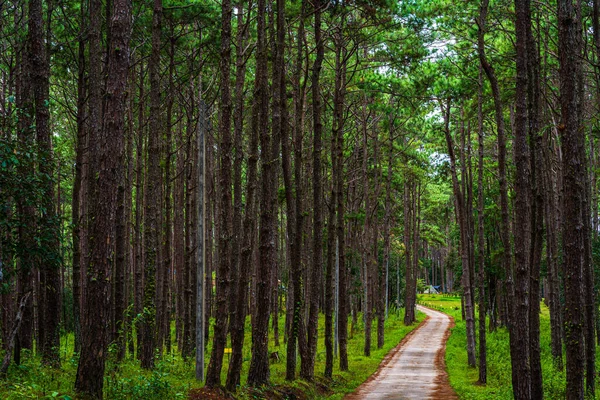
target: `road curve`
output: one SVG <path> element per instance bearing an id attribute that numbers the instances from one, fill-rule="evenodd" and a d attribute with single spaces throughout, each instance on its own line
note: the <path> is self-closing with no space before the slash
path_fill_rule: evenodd
<path id="1" fill-rule="evenodd" d="M 346 400 L 366 399 L 370 400 L 439 399 L 454 399 L 458 398 L 449 385 L 444 362 L 445 345 L 453 320 L 445 314 L 422 306 L 417 306 L 419 310 L 428 316 L 427 320 L 404 341 L 395 351 L 388 363 L 384 361 L 376 373 L 358 388 L 356 392 L 345 397 Z"/>

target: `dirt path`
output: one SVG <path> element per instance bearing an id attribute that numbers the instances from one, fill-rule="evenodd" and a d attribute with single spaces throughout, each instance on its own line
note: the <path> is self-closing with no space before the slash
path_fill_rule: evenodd
<path id="1" fill-rule="evenodd" d="M 419 310 L 428 316 L 427 320 L 393 351 L 388 362 L 384 361 L 376 373 L 358 388 L 356 392 L 345 397 L 346 400 L 368 399 L 372 400 L 379 399 L 458 399 L 448 382 L 444 362 L 445 344 L 449 334 L 449 329 L 453 324 L 453 320 L 445 314 L 422 306 L 418 306 Z"/>

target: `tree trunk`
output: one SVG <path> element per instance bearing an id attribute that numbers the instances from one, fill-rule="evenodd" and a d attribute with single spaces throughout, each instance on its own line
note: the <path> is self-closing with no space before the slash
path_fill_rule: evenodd
<path id="1" fill-rule="evenodd" d="M 468 364 L 472 367 L 476 366 L 475 346 L 474 305 L 472 302 L 470 270 L 469 263 L 469 258 L 467 226 L 468 216 L 466 216 L 466 209 L 464 203 L 464 194 L 461 190 L 457 175 L 456 166 L 456 158 L 454 152 L 454 146 L 450 131 L 450 121 L 451 105 L 449 101 L 445 110 L 442 111 L 444 115 L 445 135 L 450 161 L 450 167 L 453 185 L 453 190 L 455 199 L 457 216 L 460 230 L 462 269 L 463 273 L 462 277 L 462 281 L 464 300 L 464 314 L 466 322 Z M 462 179 L 466 179 L 465 175 Z"/>
<path id="2" fill-rule="evenodd" d="M 527 30 L 529 10 L 528 0 L 515 0 L 516 20 L 516 65 L 517 71 L 515 101 L 514 128 L 514 161 L 516 166 L 515 179 L 515 198 L 514 202 L 515 218 L 514 236 L 515 240 L 515 279 L 511 337 L 512 341 L 511 352 L 513 392 L 516 399 L 531 399 L 531 383 L 529 327 L 530 254 L 531 232 L 531 185 L 530 176 L 531 172 L 530 153 L 527 137 L 527 88 L 528 84 L 527 67 Z"/>
<path id="3" fill-rule="evenodd" d="M 268 98 L 266 30 L 265 22 L 266 4 L 265 0 L 259 0 L 257 14 L 258 37 L 256 59 L 257 64 L 256 91 L 258 106 L 259 125 L 258 126 L 261 151 L 261 170 L 259 252 L 259 261 L 257 270 L 256 289 L 256 309 L 262 311 L 253 315 L 252 324 L 252 357 L 248 377 L 248 384 L 252 386 L 259 386 L 268 384 L 270 378 L 268 346 L 268 325 L 270 313 L 270 284 L 271 274 L 275 261 L 275 236 L 273 231 L 276 194 L 275 190 L 276 162 L 279 152 L 279 142 L 269 135 L 268 126 Z M 276 121 L 272 125 L 277 126 Z"/>
<path id="4" fill-rule="evenodd" d="M 113 249 L 117 189 L 122 179 L 125 120 L 125 105 L 127 80 L 130 54 L 129 49 L 132 21 L 131 15 L 132 3 L 128 0 L 115 0 L 114 5 L 113 16 L 110 22 L 111 41 L 107 59 L 106 100 L 104 106 L 104 115 L 101 119 L 100 90 L 100 25 L 99 4 L 91 4 L 90 55 L 90 169 L 91 173 L 90 186 L 90 263 L 88 267 L 88 278 L 85 311 L 86 318 L 82 327 L 82 350 L 78 366 L 75 389 L 80 394 L 94 398 L 102 398 L 104 371 L 104 362 L 107 352 L 107 332 L 110 280 L 110 262 Z M 99 125 L 100 121 L 104 121 L 103 126 Z"/>
<path id="5" fill-rule="evenodd" d="M 316 57 L 313 65 L 311 82 L 312 88 L 313 134 L 313 175 L 312 179 L 313 185 L 313 232 L 310 289 L 310 304 L 307 328 L 307 343 L 309 351 L 309 358 L 301 366 L 301 377 L 306 380 L 312 380 L 314 375 L 314 367 L 317 348 L 318 332 L 318 321 L 321 273 L 323 265 L 322 240 L 323 215 L 322 204 L 322 165 L 321 161 L 322 151 L 322 133 L 323 127 L 321 119 L 322 107 L 320 84 L 320 79 L 322 64 L 324 57 L 324 45 L 321 28 L 321 13 L 323 6 L 320 0 L 316 0 L 314 4 L 314 29 L 316 48 Z"/>
<path id="6" fill-rule="evenodd" d="M 160 179 L 160 134 L 161 130 L 160 111 L 160 60 L 162 17 L 162 0 L 154 0 L 153 7 L 152 38 L 152 50 L 149 63 L 150 87 L 150 108 L 148 146 L 148 160 L 144 224 L 144 239 L 145 257 L 143 307 L 141 355 L 140 359 L 142 368 L 151 370 L 154 366 L 154 361 L 156 342 L 156 308 L 157 292 L 156 288 L 157 282 L 159 241 L 160 187 L 156 184 Z"/>
<path id="7" fill-rule="evenodd" d="M 297 346 L 305 343 L 305 334 L 302 321 L 302 235 L 303 230 L 302 201 L 302 149 L 304 96 L 304 86 L 301 86 L 300 78 L 303 62 L 304 18 L 306 2 L 302 0 L 297 37 L 297 52 L 294 75 L 294 103 L 295 107 L 293 139 L 294 143 L 294 188 L 291 180 L 289 140 L 285 134 L 281 136 L 283 178 L 286 191 L 286 208 L 288 228 L 288 239 L 290 243 L 290 277 L 292 281 L 292 302 L 293 306 L 291 327 L 287 343 L 286 366 L 286 380 L 295 380 L 297 353 Z M 301 346 L 300 351 L 303 360 L 306 352 Z M 292 194 L 295 188 L 295 198 Z"/>
<path id="8" fill-rule="evenodd" d="M 215 387 L 220 385 L 220 380 L 224 351 L 227 339 L 227 329 L 229 282 L 231 272 L 230 265 L 231 258 L 232 222 L 232 208 L 231 187 L 232 183 L 231 174 L 231 154 L 232 146 L 231 123 L 232 109 L 230 87 L 231 39 L 231 27 L 232 5 L 230 0 L 223 0 L 222 5 L 220 61 L 221 82 L 220 93 L 220 113 L 219 126 L 220 144 L 219 148 L 220 160 L 220 174 L 219 178 L 220 192 L 220 200 L 219 217 L 220 231 L 218 247 L 219 251 L 219 262 L 217 270 L 216 303 L 216 311 L 212 351 L 207 373 L 206 383 L 207 387 Z"/>
<path id="9" fill-rule="evenodd" d="M 479 148 L 478 169 L 478 201 L 478 261 L 479 267 L 478 272 L 479 294 L 479 383 L 483 384 L 487 384 L 487 359 L 486 336 L 486 313 L 487 309 L 486 305 L 485 278 L 485 252 L 484 209 L 483 179 L 484 171 L 484 138 L 483 115 L 483 84 L 482 69 L 480 66 L 479 75 L 478 106 L 478 144 Z"/>
<path id="10" fill-rule="evenodd" d="M 583 385 L 584 371 L 583 320 L 583 306 L 581 285 L 583 281 L 582 269 L 584 249 L 583 237 L 581 232 L 583 212 L 583 198 L 585 194 L 585 162 L 584 133 L 579 119 L 577 77 L 581 73 L 578 57 L 580 56 L 581 44 L 580 32 L 578 28 L 576 5 L 570 0 L 558 0 L 558 18 L 559 36 L 558 45 L 560 68 L 560 87 L 561 123 L 559 127 L 563 156 L 563 178 L 562 182 L 564 191 L 563 204 L 563 228 L 564 263 L 563 268 L 565 304 L 564 322 L 565 326 L 566 360 L 566 370 L 567 376 L 566 393 L 567 399 L 583 399 L 584 395 Z"/>

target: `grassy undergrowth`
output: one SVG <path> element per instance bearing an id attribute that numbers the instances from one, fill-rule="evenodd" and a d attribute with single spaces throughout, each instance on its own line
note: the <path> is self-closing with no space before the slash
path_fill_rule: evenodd
<path id="1" fill-rule="evenodd" d="M 501 328 L 487 334 L 487 385 L 478 385 L 478 369 L 467 367 L 466 338 L 466 327 L 461 315 L 461 306 L 460 297 L 453 297 L 442 295 L 419 295 L 418 299 L 419 303 L 436 309 L 452 316 L 456 324 L 448 341 L 445 358 L 451 386 L 455 389 L 461 399 L 512 399 L 511 368 L 508 330 Z M 545 399 L 565 399 L 565 372 L 558 370 L 554 367 L 550 348 L 550 321 L 548 308 L 542 303 L 540 318 L 540 332 L 541 358 Z M 600 400 L 600 393 L 595 397 Z"/>
<path id="2" fill-rule="evenodd" d="M 280 358 L 279 362 L 271 364 L 271 380 L 273 385 L 288 385 L 301 391 L 310 399 L 341 399 L 345 394 L 353 391 L 375 371 L 385 355 L 422 321 L 423 315 L 419 313 L 417 324 L 407 327 L 402 323 L 403 311 L 397 313 L 391 312 L 385 326 L 385 344 L 382 349 L 376 349 L 376 324 L 373 325 L 372 348 L 371 357 L 363 357 L 364 331 L 360 316 L 357 328 L 348 340 L 349 372 L 340 372 L 336 360 L 333 379 L 330 383 L 317 378 L 318 385 L 311 384 L 298 380 L 289 384 L 285 382 L 285 363 L 286 347 L 282 339 L 279 347 L 275 347 L 272 332 L 270 336 L 270 351 L 278 351 Z M 114 349 L 110 349 L 105 375 L 105 398 L 112 400 L 131 399 L 155 400 L 186 398 L 190 390 L 203 386 L 194 379 L 194 359 L 184 360 L 176 350 L 157 359 L 155 371 L 146 371 L 141 369 L 137 360 L 130 355 L 122 362 L 118 364 L 114 362 Z M 42 366 L 38 356 L 25 353 L 20 366 L 11 366 L 6 380 L 0 380 L 0 398 L 5 400 L 38 399 L 68 399 L 75 398 L 73 388 L 77 367 L 77 358 L 73 354 L 73 335 L 64 335 L 61 341 L 61 369 L 54 369 Z M 262 398 L 260 390 L 251 390 L 245 386 L 251 355 L 251 328 L 248 320 L 246 332 L 244 362 L 242 374 L 242 386 L 235 396 L 241 400 Z M 322 376 L 325 364 L 324 331 L 324 319 L 322 315 L 319 324 L 319 336 L 315 373 L 317 377 Z M 226 379 L 228 356 L 225 354 L 222 381 Z M 206 352 L 206 365 L 208 365 L 211 343 Z M 280 318 L 280 333 L 284 328 L 284 318 Z"/>

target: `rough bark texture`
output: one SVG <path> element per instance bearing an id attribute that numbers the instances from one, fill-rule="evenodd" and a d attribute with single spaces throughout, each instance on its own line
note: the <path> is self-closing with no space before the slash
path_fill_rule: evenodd
<path id="1" fill-rule="evenodd" d="M 500 210 L 501 214 L 500 235 L 503 249 L 502 254 L 502 266 L 505 273 L 505 279 L 503 292 L 504 298 L 512 296 L 513 290 L 512 264 L 510 234 L 510 222 L 508 206 L 508 186 L 506 172 L 506 139 L 502 100 L 498 82 L 493 66 L 487 60 L 485 49 L 485 41 L 486 23 L 489 0 L 482 0 L 480 10 L 480 14 L 477 21 L 478 27 L 478 39 L 477 46 L 480 63 L 487 77 L 490 84 L 494 101 L 494 114 L 497 132 L 498 156 L 498 177 L 500 193 Z M 510 327 L 510 317 L 511 311 L 507 310 L 504 321 Z M 505 305 L 510 308 L 510 304 Z"/>
<path id="2" fill-rule="evenodd" d="M 110 24 L 111 40 L 108 56 L 104 117 L 100 119 L 101 110 L 99 97 L 90 98 L 91 129 L 90 134 L 90 167 L 93 172 L 90 176 L 90 253 L 85 311 L 86 316 L 82 329 L 82 346 L 75 385 L 75 389 L 78 393 L 95 398 L 102 398 L 104 370 L 104 361 L 107 353 L 108 335 L 107 329 L 110 300 L 110 277 L 113 247 L 117 188 L 120 183 L 123 169 L 123 145 L 127 73 L 129 65 L 129 43 L 131 32 L 131 0 L 115 0 Z M 95 32 L 90 38 L 90 80 L 100 80 L 100 27 L 99 4 L 91 4 L 91 32 Z M 99 87 L 90 83 L 90 95 L 99 96 Z M 97 125 L 102 119 L 103 123 L 101 128 Z"/>
<path id="3" fill-rule="evenodd" d="M 144 272 L 143 314 L 141 332 L 141 355 L 140 359 L 142 368 L 147 369 L 153 368 L 156 342 L 156 320 L 157 280 L 159 241 L 160 188 L 157 184 L 160 180 L 160 133 L 161 129 L 160 116 L 160 75 L 159 77 L 162 20 L 162 0 L 154 0 L 153 5 L 152 40 L 152 48 L 149 65 L 150 85 L 150 106 L 148 148 L 148 161 L 145 197 L 144 228 L 144 247 L 145 251 Z"/>
<path id="4" fill-rule="evenodd" d="M 38 237 L 42 262 L 41 268 L 42 288 L 45 297 L 40 310 L 41 315 L 40 322 L 44 332 L 43 340 L 41 344 L 42 352 L 42 362 L 56 367 L 60 364 L 59 349 L 59 330 L 60 272 L 61 262 L 60 258 L 59 227 L 56 210 L 53 176 L 53 152 L 49 122 L 50 118 L 49 103 L 49 59 L 47 55 L 43 22 L 42 0 L 29 0 L 29 6 L 28 35 L 29 39 L 29 52 L 35 109 L 35 125 L 37 138 L 39 174 L 41 180 L 42 198 Z"/>
<path id="5" fill-rule="evenodd" d="M 483 186 L 484 164 L 484 138 L 483 115 L 483 83 L 482 70 L 480 67 L 479 78 L 478 105 L 478 156 L 478 179 L 477 183 L 478 187 L 478 276 L 479 292 L 479 381 L 482 385 L 487 383 L 487 359 L 486 336 L 486 314 L 487 310 L 485 288 L 485 247 L 484 214 L 484 199 Z"/>
<path id="6" fill-rule="evenodd" d="M 324 46 L 321 28 L 321 13 L 323 5 L 318 0 L 313 4 L 314 10 L 314 28 L 316 48 L 316 56 L 312 71 L 312 101 L 313 123 L 313 174 L 312 178 L 313 186 L 313 227 L 310 290 L 310 299 L 309 316 L 307 326 L 307 341 L 309 352 L 309 358 L 301 364 L 301 377 L 307 380 L 312 380 L 314 375 L 314 367 L 317 348 L 317 338 L 320 289 L 320 276 L 323 265 L 322 240 L 323 215 L 322 204 L 322 165 L 321 161 L 322 151 L 322 133 L 323 127 L 321 119 L 322 107 L 320 84 L 320 77 L 324 53 Z"/>
<path id="7" fill-rule="evenodd" d="M 288 239 L 290 243 L 290 274 L 292 290 L 292 302 L 293 306 L 291 326 L 287 344 L 286 365 L 286 380 L 294 380 L 295 376 L 298 344 L 305 342 L 305 334 L 301 320 L 302 316 L 302 239 L 301 235 L 303 226 L 302 205 L 302 168 L 301 161 L 302 157 L 303 109 L 304 88 L 300 82 L 303 63 L 304 18 L 306 2 L 302 1 L 297 37 L 297 51 L 294 69 L 295 76 L 294 85 L 294 97 L 295 113 L 293 133 L 294 149 L 294 187 L 292 187 L 292 181 L 289 163 L 290 154 L 288 140 L 285 136 L 281 137 L 283 164 L 282 162 L 284 183 L 286 191 L 286 205 L 288 228 Z M 301 347 L 301 356 L 304 357 L 305 352 Z M 292 195 L 295 188 L 295 197 Z"/>
<path id="8" fill-rule="evenodd" d="M 531 399 L 543 398 L 543 387 L 541 361 L 540 336 L 540 266 L 542 259 L 544 224 L 543 218 L 544 207 L 541 171 L 541 154 L 542 138 L 539 131 L 540 99 L 539 66 L 538 48 L 532 30 L 530 2 L 527 1 L 525 18 L 527 41 L 527 102 L 528 134 L 529 138 L 531 174 L 530 180 L 531 184 L 531 237 L 529 253 L 530 260 L 529 273 L 530 277 L 529 300 L 529 345 L 531 380 Z"/>
<path id="9" fill-rule="evenodd" d="M 275 238 L 273 230 L 273 226 L 275 207 L 275 166 L 273 150 L 275 146 L 271 147 L 274 141 L 270 136 L 266 119 L 268 112 L 267 55 L 265 27 L 266 0 L 259 0 L 257 17 L 258 33 L 256 60 L 258 66 L 257 71 L 256 95 L 259 102 L 258 108 L 259 120 L 258 128 L 261 150 L 261 186 L 260 195 L 261 199 L 260 216 L 259 249 L 259 259 L 256 282 L 256 309 L 260 309 L 261 313 L 254 313 L 252 321 L 252 358 L 248 378 L 249 385 L 260 386 L 268 383 L 270 377 L 268 351 L 268 325 L 270 313 L 270 287 L 271 273 L 275 260 Z"/>
<path id="10" fill-rule="evenodd" d="M 558 0 L 558 18 L 559 38 L 558 42 L 560 69 L 559 74 L 560 86 L 561 123 L 559 127 L 563 156 L 563 178 L 562 182 L 564 191 L 563 206 L 563 237 L 564 258 L 563 271 L 565 302 L 564 322 L 565 330 L 567 383 L 566 388 L 567 400 L 583 399 L 584 394 L 583 385 L 584 376 L 583 311 L 581 283 L 583 281 L 582 268 L 584 249 L 582 231 L 583 199 L 585 195 L 584 146 L 584 134 L 579 120 L 577 86 L 577 77 L 580 72 L 579 60 L 581 45 L 580 31 L 578 30 L 576 6 L 572 0 Z"/>
<path id="11" fill-rule="evenodd" d="M 216 304 L 216 316 L 211 357 L 207 372 L 206 385 L 211 388 L 220 385 L 220 378 L 227 337 L 228 299 L 230 272 L 232 229 L 232 206 L 231 187 L 232 183 L 231 176 L 231 154 L 232 146 L 231 123 L 232 109 L 230 87 L 231 39 L 231 27 L 232 5 L 230 0 L 223 0 L 222 5 L 220 64 L 221 79 L 219 131 L 220 135 L 220 143 L 219 150 L 221 166 L 219 175 L 220 195 L 219 221 L 220 227 L 220 233 L 218 245 L 219 253 L 219 264 L 217 269 Z"/>
<path id="12" fill-rule="evenodd" d="M 515 399 L 531 399 L 531 379 L 529 341 L 529 284 L 531 228 L 530 176 L 531 172 L 530 154 L 527 136 L 527 87 L 528 83 L 527 70 L 527 20 L 529 5 L 528 0 L 515 0 L 516 18 L 516 68 L 517 72 L 516 83 L 514 125 L 514 160 L 516 168 L 515 177 L 515 198 L 514 202 L 515 218 L 515 227 L 514 231 L 515 243 L 515 266 L 514 275 L 515 279 L 513 309 L 513 322 L 511 326 L 511 353 L 513 392 Z"/>
<path id="13" fill-rule="evenodd" d="M 471 291 L 472 289 L 469 264 L 470 264 L 469 256 L 467 226 L 467 221 L 469 217 L 466 215 L 465 199 L 458 180 L 456 168 L 456 157 L 454 151 L 454 145 L 449 126 L 451 106 L 449 102 L 444 111 L 444 121 L 445 127 L 444 131 L 450 159 L 450 167 L 453 185 L 453 191 L 455 199 L 457 217 L 460 230 L 462 268 L 463 273 L 462 280 L 464 303 L 464 311 L 466 323 L 468 364 L 473 367 L 476 367 L 475 345 L 475 332 L 474 309 L 473 299 Z M 466 175 L 461 178 L 466 179 Z"/>

